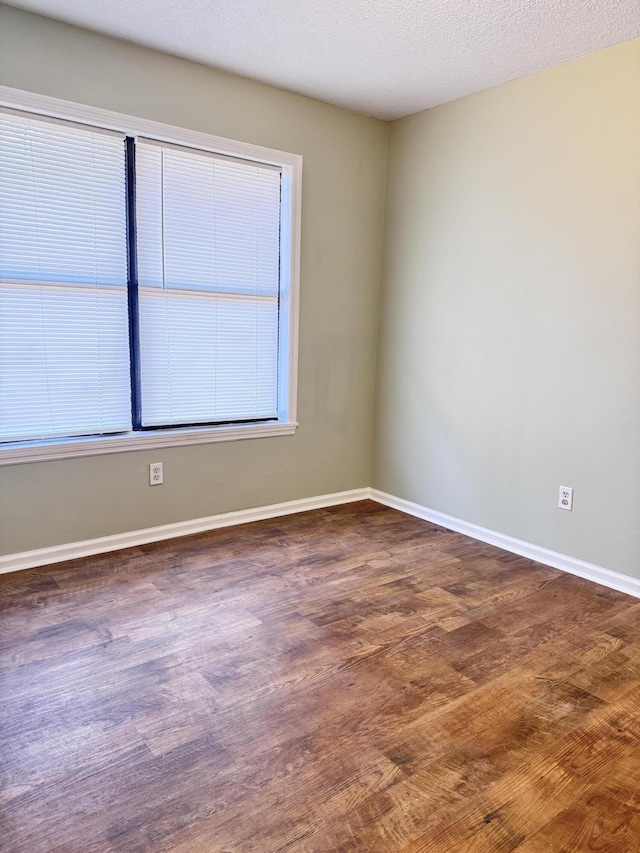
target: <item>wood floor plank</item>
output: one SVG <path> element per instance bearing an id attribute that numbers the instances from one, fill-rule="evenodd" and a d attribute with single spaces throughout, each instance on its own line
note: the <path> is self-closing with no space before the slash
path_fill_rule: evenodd
<path id="1" fill-rule="evenodd" d="M 561 812 L 541 830 L 517 848 L 518 853 L 593 853 L 593 851 L 606 851 L 606 853 L 637 853 L 640 836 L 640 812 L 601 792 L 590 790 Z"/>
<path id="2" fill-rule="evenodd" d="M 8 853 L 379 853 L 570 853 L 590 850 L 623 853 L 640 850 L 640 605 L 636 600 L 370 502 L 361 502 L 157 543 L 0 577 L 0 847 Z"/>
<path id="3" fill-rule="evenodd" d="M 565 809 L 591 787 L 587 782 L 554 762 L 546 756 L 540 756 L 513 773 L 509 773 L 473 799 L 451 820 L 446 820 L 408 845 L 401 853 L 427 853 L 434 850 L 450 853 L 463 850 L 467 853 L 507 853 L 518 848 L 520 844 L 547 824 L 550 818 Z"/>

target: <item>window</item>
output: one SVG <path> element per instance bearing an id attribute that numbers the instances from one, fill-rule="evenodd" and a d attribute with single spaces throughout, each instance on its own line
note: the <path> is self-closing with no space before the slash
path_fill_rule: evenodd
<path id="1" fill-rule="evenodd" d="M 57 101 L 51 117 L 11 108 L 0 111 L 0 461 L 13 461 L 293 432 L 295 428 L 296 275 L 300 157 L 131 119 L 96 110 L 105 123 L 61 120 Z"/>
<path id="2" fill-rule="evenodd" d="M 140 350 L 140 413 L 142 427 L 209 422 L 277 419 L 280 190 L 281 170 L 275 167 L 220 158 L 214 155 L 141 140 L 135 146 L 138 303 Z"/>
<path id="3" fill-rule="evenodd" d="M 130 430 L 129 362 L 124 137 L 76 127 L 45 123 L 18 115 L 0 114 L 0 441 L 12 441 Z"/>

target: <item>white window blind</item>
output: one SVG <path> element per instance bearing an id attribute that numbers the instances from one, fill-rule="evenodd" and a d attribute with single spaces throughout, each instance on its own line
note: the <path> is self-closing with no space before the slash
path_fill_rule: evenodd
<path id="1" fill-rule="evenodd" d="M 169 425 L 278 418 L 278 316 L 280 260 L 280 168 L 145 140 L 136 141 L 136 202 L 139 302 L 141 407 L 143 426 Z"/>
<path id="2" fill-rule="evenodd" d="M 119 432 L 131 428 L 130 405 L 124 135 L 7 112 L 0 112 L 0 441 Z"/>

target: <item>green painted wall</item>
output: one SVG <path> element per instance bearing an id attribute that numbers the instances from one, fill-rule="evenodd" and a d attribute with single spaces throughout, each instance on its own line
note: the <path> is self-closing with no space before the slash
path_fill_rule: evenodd
<path id="1" fill-rule="evenodd" d="M 12 553 L 218 513 L 369 485 L 377 314 L 380 273 L 388 125 L 342 109 L 8 7 L 0 5 L 0 83 L 15 87 L 304 155 L 298 429 L 295 436 L 111 455 L 0 468 L 0 553 Z M 164 486 L 148 487 L 148 462 L 164 461 Z"/>
<path id="2" fill-rule="evenodd" d="M 299 406 L 300 427 L 296 436 L 132 453 L 0 468 L 0 553 L 12 553 L 260 505 L 369 485 L 512 536 L 640 578 L 640 41 L 632 42 L 389 124 L 162 54 L 0 5 L 0 83 L 305 155 L 304 160 Z M 576 488 L 572 514 L 555 509 L 559 484 Z M 165 485 L 152 490 L 147 483 L 149 461 L 164 461 Z"/>
<path id="3" fill-rule="evenodd" d="M 390 141 L 383 294 L 382 298 L 373 485 L 381 489 L 464 520 L 640 578 L 640 41 L 634 41 L 393 123 Z M 559 485 L 575 487 L 573 513 L 556 509 Z"/>

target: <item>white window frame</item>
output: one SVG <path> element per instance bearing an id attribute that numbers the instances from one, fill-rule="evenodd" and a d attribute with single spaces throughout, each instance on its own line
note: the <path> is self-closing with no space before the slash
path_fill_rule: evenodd
<path id="1" fill-rule="evenodd" d="M 120 132 L 133 137 L 141 136 L 224 155 L 275 165 L 282 169 L 281 200 L 281 254 L 278 421 L 269 423 L 163 429 L 156 432 L 132 432 L 124 434 L 14 442 L 0 446 L 0 465 L 15 464 L 184 445 L 205 444 L 224 441 L 291 435 L 295 433 L 297 426 L 297 388 L 302 167 L 303 156 L 153 121 L 0 85 L 0 106 L 32 113 L 47 118 L 60 119 Z"/>

